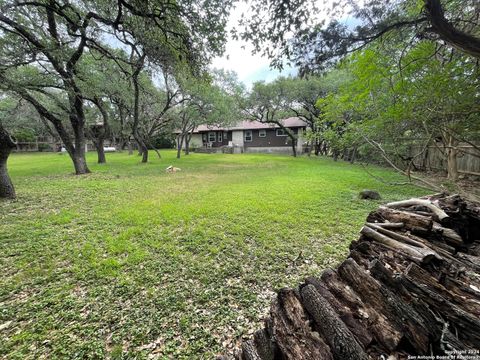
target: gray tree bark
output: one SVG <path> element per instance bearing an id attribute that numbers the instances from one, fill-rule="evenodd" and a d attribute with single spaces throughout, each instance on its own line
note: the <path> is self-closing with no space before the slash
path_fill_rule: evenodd
<path id="1" fill-rule="evenodd" d="M 0 123 L 0 198 L 13 199 L 16 197 L 15 189 L 11 180 L 8 173 L 7 166 L 7 161 L 10 154 L 12 150 L 16 147 L 16 143 L 5 129 L 4 129 Z"/>

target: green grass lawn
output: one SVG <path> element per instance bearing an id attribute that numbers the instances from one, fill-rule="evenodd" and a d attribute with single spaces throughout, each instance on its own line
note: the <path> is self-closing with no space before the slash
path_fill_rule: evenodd
<path id="1" fill-rule="evenodd" d="M 356 239 L 367 214 L 381 203 L 423 194 L 425 190 L 409 186 L 389 187 L 369 177 L 361 167 L 320 158 L 299 158 L 271 155 L 224 155 L 192 154 L 177 161 L 173 151 L 163 151 L 163 160 L 152 154 L 150 164 L 139 164 L 139 157 L 122 154 L 107 154 L 107 164 L 95 165 L 96 153 L 88 153 L 92 174 L 75 177 L 69 157 L 57 154 L 14 154 L 9 161 L 9 169 L 17 191 L 18 201 L 0 203 L 0 358 L 11 359 L 145 359 L 210 359 L 258 327 L 267 311 L 275 289 L 295 285 L 307 275 L 314 275 L 335 264 L 346 255 L 349 243 Z M 365 188 L 377 189 L 384 198 L 379 202 L 358 200 L 358 192 Z M 398 179 L 391 171 L 376 168 L 375 173 L 391 180 Z M 182 168 L 180 173 L 168 174 L 163 170 L 170 164 Z"/>

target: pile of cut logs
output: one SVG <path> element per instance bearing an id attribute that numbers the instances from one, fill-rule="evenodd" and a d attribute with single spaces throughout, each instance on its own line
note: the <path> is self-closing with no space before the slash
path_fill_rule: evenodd
<path id="1" fill-rule="evenodd" d="M 272 305 L 269 316 L 265 321 L 265 327 L 254 334 L 253 338 L 244 340 L 235 357 L 244 360 L 289 359 L 405 359 L 412 356 L 424 355 L 432 359 L 441 359 L 443 354 L 453 359 L 480 359 L 480 204 L 467 201 L 456 195 L 437 194 L 426 197 L 391 203 L 381 207 L 370 214 L 358 240 L 351 244 L 349 257 L 334 270 L 326 270 L 318 277 L 310 277 L 296 289 L 281 289 Z"/>

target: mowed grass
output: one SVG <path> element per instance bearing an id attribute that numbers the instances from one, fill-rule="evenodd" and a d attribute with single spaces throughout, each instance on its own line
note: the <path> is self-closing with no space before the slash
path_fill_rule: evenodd
<path id="1" fill-rule="evenodd" d="M 277 288 L 294 286 L 306 276 L 319 274 L 321 270 L 336 265 L 347 253 L 349 243 L 356 239 L 367 214 L 381 203 L 423 194 L 425 190 L 409 186 L 390 187 L 371 178 L 358 166 L 328 159 L 271 155 L 223 155 L 193 154 L 176 161 L 174 151 L 162 151 L 162 160 L 152 154 L 150 164 L 140 164 L 138 157 L 121 154 L 107 154 L 107 164 L 95 164 L 95 153 L 88 154 L 92 175 L 72 176 L 72 166 L 68 156 L 55 154 L 14 154 L 9 161 L 9 169 L 18 193 L 17 202 L 0 202 L 0 357 L 7 359 L 210 359 L 234 346 L 241 337 L 250 334 L 259 327 Z M 378 202 L 358 200 L 358 192 L 366 188 L 377 189 L 384 199 Z M 398 180 L 395 174 L 385 169 L 375 168 L 374 173 L 389 180 Z M 163 170 L 169 165 L 180 167 L 183 171 L 169 175 Z"/>

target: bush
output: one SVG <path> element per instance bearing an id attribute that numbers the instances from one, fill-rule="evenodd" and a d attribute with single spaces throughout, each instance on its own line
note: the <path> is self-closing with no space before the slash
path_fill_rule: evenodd
<path id="1" fill-rule="evenodd" d="M 13 134 L 12 134 L 18 142 L 35 142 L 36 140 L 36 135 L 34 131 L 30 129 L 21 129 L 14 131 Z"/>
<path id="2" fill-rule="evenodd" d="M 172 135 L 162 134 L 153 139 L 152 143 L 155 148 L 160 149 L 168 149 L 175 148 L 175 140 L 173 136 Z"/>
<path id="3" fill-rule="evenodd" d="M 41 143 L 39 144 L 38 145 L 38 151 L 41 152 L 48 152 L 53 151 L 52 145 L 51 147 L 49 144 Z"/>

